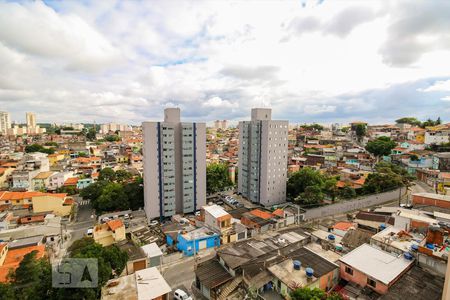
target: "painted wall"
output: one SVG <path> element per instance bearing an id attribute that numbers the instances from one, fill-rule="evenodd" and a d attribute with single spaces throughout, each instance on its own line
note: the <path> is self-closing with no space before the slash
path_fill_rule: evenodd
<path id="1" fill-rule="evenodd" d="M 385 294 L 388 290 L 388 286 L 378 281 L 376 283 L 376 287 L 374 288 L 370 286 L 367 285 L 367 281 L 368 277 L 367 275 L 353 268 L 353 275 L 351 275 L 346 272 L 345 273 L 345 268 L 347 265 L 341 262 L 340 265 L 340 274 L 341 278 L 355 283 L 363 287 L 367 286 L 371 288 L 377 292 L 381 294 Z"/>
<path id="2" fill-rule="evenodd" d="M 178 237 L 177 249 L 183 252 L 185 256 L 190 256 L 194 255 L 194 241 L 195 241 L 195 250 L 198 252 L 200 249 L 200 245 L 205 243 L 204 242 L 206 241 L 206 249 L 212 248 L 217 246 L 218 248 L 220 245 L 220 239 L 219 235 L 215 234 L 204 238 L 202 238 L 195 240 L 187 240 L 180 234 Z"/>

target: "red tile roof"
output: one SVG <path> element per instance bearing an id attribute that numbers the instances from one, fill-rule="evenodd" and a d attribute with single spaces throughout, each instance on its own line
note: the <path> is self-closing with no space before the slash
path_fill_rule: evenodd
<path id="1" fill-rule="evenodd" d="M 277 209 L 273 212 L 272 213 L 272 214 L 280 217 L 284 217 L 284 211 L 281 209 Z"/>
<path id="2" fill-rule="evenodd" d="M 70 177 L 72 178 L 68 178 L 64 183 L 64 186 L 67 186 L 76 185 L 78 181 L 78 178 L 76 177 Z"/>
<path id="3" fill-rule="evenodd" d="M 350 228 L 355 226 L 354 225 L 354 224 L 349 222 L 340 222 L 336 223 L 333 227 L 334 229 L 346 231 Z"/>
<path id="4" fill-rule="evenodd" d="M 121 227 L 124 226 L 121 220 L 112 220 L 108 222 L 107 221 L 107 225 L 111 228 L 110 229 L 113 231 L 117 230 L 116 229 Z"/>
<path id="5" fill-rule="evenodd" d="M 16 270 L 26 254 L 30 253 L 33 251 L 37 251 L 36 258 L 39 259 L 45 256 L 45 245 L 39 245 L 37 246 L 32 246 L 26 247 L 10 250 L 7 252 L 5 260 L 2 266 L 0 266 L 0 282 L 6 282 L 8 281 L 7 277 L 11 269 L 12 271 Z"/>
<path id="6" fill-rule="evenodd" d="M 255 216 L 259 217 L 263 219 L 268 219 L 273 218 L 273 214 L 263 211 L 262 211 L 258 209 L 253 209 L 255 210 L 250 211 L 251 214 Z"/>

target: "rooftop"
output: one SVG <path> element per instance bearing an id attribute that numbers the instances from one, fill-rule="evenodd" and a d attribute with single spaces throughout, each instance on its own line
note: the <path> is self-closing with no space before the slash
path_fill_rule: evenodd
<path id="1" fill-rule="evenodd" d="M 413 198 L 415 196 L 424 197 L 436 200 L 449 201 L 450 201 L 450 196 L 446 195 L 443 195 L 431 193 L 416 193 L 412 194 Z"/>
<path id="2" fill-rule="evenodd" d="M 210 213 L 213 217 L 217 219 L 218 218 L 229 215 L 221 206 L 215 204 L 213 205 L 207 206 L 203 206 L 203 208 L 206 212 Z"/>
<path id="3" fill-rule="evenodd" d="M 413 266 L 410 270 L 403 275 L 389 290 L 389 292 L 381 297 L 380 300 L 393 300 L 416 299 L 441 300 L 444 284 L 444 280 L 442 277 L 436 276 L 425 270 L 417 266 Z"/>
<path id="4" fill-rule="evenodd" d="M 114 279 L 109 280 L 106 285 L 102 289 L 102 295 L 101 299 L 110 300 L 137 300 L 137 293 L 136 278 L 134 273 L 130 275 L 124 276 Z"/>
<path id="5" fill-rule="evenodd" d="M 221 285 L 225 283 L 233 278 L 216 259 L 211 259 L 207 261 L 198 265 L 195 273 L 201 283 L 208 288 L 214 288 Z"/>
<path id="6" fill-rule="evenodd" d="M 342 257 L 340 261 L 381 282 L 388 285 L 403 272 L 413 264 L 412 260 L 406 260 L 403 255 L 397 256 L 391 254 L 375 248 L 367 244 L 364 244 Z"/>
<path id="7" fill-rule="evenodd" d="M 21 248 L 29 246 L 35 246 L 41 243 L 42 243 L 44 236 L 42 235 L 39 235 L 35 236 L 19 239 L 11 241 L 8 246 L 10 250 L 17 248 Z"/>
<path id="8" fill-rule="evenodd" d="M 107 222 L 107 224 L 112 231 L 114 231 L 119 228 L 123 226 L 124 226 L 123 222 L 119 219 L 115 220 L 112 220 Z"/>
<path id="9" fill-rule="evenodd" d="M 141 248 L 147 256 L 148 257 L 153 257 L 162 256 L 163 254 L 161 250 L 156 243 L 152 243 L 142 246 Z"/>
<path id="10" fill-rule="evenodd" d="M 166 281 L 162 276 L 156 267 L 154 267 L 141 270 L 135 272 L 138 297 L 139 300 L 143 300 L 154 299 L 171 292 L 172 290 Z"/>
<path id="11" fill-rule="evenodd" d="M 202 228 L 199 228 L 183 234 L 182 235 L 185 239 L 190 241 L 208 237 L 217 236 L 217 233 L 214 232 L 209 229 L 210 228 L 204 227 L 200 227 Z"/>
<path id="12" fill-rule="evenodd" d="M 15 249 L 8 251 L 6 257 L 2 266 L 0 266 L 0 282 L 7 282 L 7 277 L 11 269 L 16 270 L 20 263 L 23 259 L 25 255 L 34 251 L 37 251 L 36 257 L 37 259 L 42 258 L 45 254 L 45 245 L 40 245 L 38 246 L 32 246 Z"/>

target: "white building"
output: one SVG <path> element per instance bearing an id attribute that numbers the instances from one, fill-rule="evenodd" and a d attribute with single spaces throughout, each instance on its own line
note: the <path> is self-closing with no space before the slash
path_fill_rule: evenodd
<path id="1" fill-rule="evenodd" d="M 8 133 L 8 129 L 12 128 L 11 127 L 11 122 L 10 113 L 1 111 L 0 114 L 0 134 L 7 135 Z"/>
<path id="2" fill-rule="evenodd" d="M 26 114 L 26 124 L 28 128 L 31 127 L 36 127 L 36 117 L 34 113 L 28 112 Z"/>
<path id="3" fill-rule="evenodd" d="M 288 121 L 276 121 L 271 119 L 271 109 L 260 108 L 256 108 L 251 110 L 251 121 L 239 122 L 239 130 L 240 142 L 239 146 L 238 185 L 238 191 L 246 198 L 253 202 L 266 206 L 284 202 L 286 197 L 287 163 L 288 141 Z"/>
<path id="4" fill-rule="evenodd" d="M 164 112 L 164 122 L 143 122 L 144 140 L 144 188 L 145 210 L 148 218 L 163 217 L 169 217 L 178 213 L 191 213 L 199 209 L 206 203 L 206 123 L 192 123 L 180 122 L 180 108 L 167 108 Z"/>
<path id="5" fill-rule="evenodd" d="M 106 124 L 102 124 L 100 127 L 100 133 L 103 134 L 107 134 L 111 132 L 122 131 L 132 131 L 132 126 L 124 124 L 108 123 Z"/>
<path id="6" fill-rule="evenodd" d="M 434 130 L 432 131 L 426 131 L 425 134 L 425 138 L 424 142 L 427 146 L 428 145 L 434 144 L 439 145 L 443 143 L 448 143 L 450 140 L 450 130 Z"/>

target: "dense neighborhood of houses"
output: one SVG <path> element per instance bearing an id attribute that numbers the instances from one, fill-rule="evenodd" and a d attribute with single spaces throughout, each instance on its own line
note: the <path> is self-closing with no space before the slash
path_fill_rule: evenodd
<path id="1" fill-rule="evenodd" d="M 211 128 L 204 123 L 182 122 L 179 108 L 167 108 L 162 122 L 144 122 L 142 126 L 115 124 L 37 124 L 35 115 L 27 112 L 25 125 L 10 123 L 8 113 L 1 112 L 0 163 L 0 283 L 14 285 L 15 279 L 10 275 L 20 268 L 28 254 L 56 265 L 64 257 L 70 257 L 85 244 L 104 249 L 113 249 L 127 257 L 120 269 L 111 262 L 110 273 L 95 293 L 103 299 L 245 299 L 292 299 L 295 291 L 307 288 L 345 299 L 447 299 L 450 272 L 447 264 L 450 248 L 450 124 L 436 124 L 421 127 L 402 122 L 383 125 L 372 125 L 359 121 L 347 125 L 291 124 L 282 120 L 272 120 L 271 109 L 252 109 L 250 121 L 241 121 L 236 128 L 225 120 L 215 121 Z M 210 190 L 212 166 L 225 167 L 217 181 L 226 181 L 226 189 Z M 396 186 L 383 182 L 390 176 L 399 182 Z M 303 177 L 313 181 L 302 186 Z"/>

